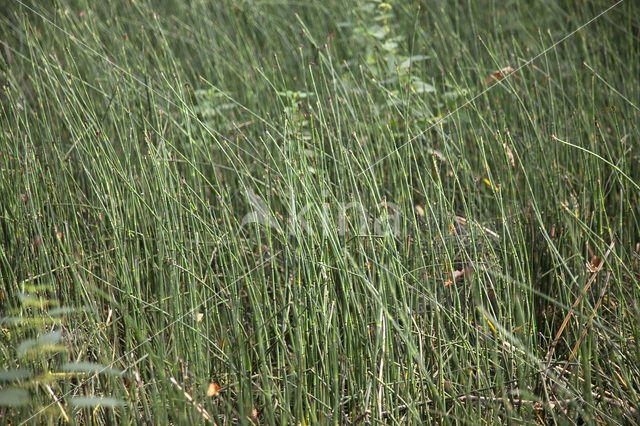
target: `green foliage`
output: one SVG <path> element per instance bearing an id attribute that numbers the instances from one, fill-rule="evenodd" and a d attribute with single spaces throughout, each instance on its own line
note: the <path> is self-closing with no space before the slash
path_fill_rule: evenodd
<path id="1" fill-rule="evenodd" d="M 324 2 L 204 1 L 39 2 L 16 0 L 11 8 L 0 8 L 0 381 L 0 418 L 5 422 L 124 424 L 258 423 L 262 424 L 627 423 L 637 422 L 640 388 L 639 356 L 640 198 L 639 120 L 640 28 L 638 2 L 562 1 L 517 2 L 329 0 Z"/>
<path id="2" fill-rule="evenodd" d="M 22 291 L 17 296 L 18 306 L 8 310 L 13 316 L 3 318 L 3 345 L 2 361 L 4 369 L 0 371 L 0 404 L 6 411 L 1 415 L 25 421 L 29 421 L 46 413 L 49 421 L 54 422 L 57 417 L 69 421 L 69 417 L 61 404 L 59 413 L 54 413 L 49 409 L 53 404 L 75 392 L 67 392 L 65 384 L 74 376 L 83 378 L 90 374 L 101 374 L 117 376 L 122 374 L 120 370 L 89 362 L 62 362 L 63 358 L 71 356 L 71 350 L 80 346 L 68 337 L 66 343 L 63 338 L 63 329 L 70 324 L 68 316 L 76 311 L 72 308 L 59 306 L 59 302 L 50 296 L 52 289 L 46 285 L 36 286 L 24 284 Z M 68 398 L 70 406 L 78 408 L 112 408 L 124 405 L 124 401 L 116 398 L 83 397 L 73 396 Z M 34 338 L 23 338 L 28 335 L 34 335 Z"/>

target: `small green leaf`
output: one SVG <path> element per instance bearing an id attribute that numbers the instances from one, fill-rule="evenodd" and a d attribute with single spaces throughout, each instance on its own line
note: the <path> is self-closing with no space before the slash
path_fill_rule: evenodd
<path id="1" fill-rule="evenodd" d="M 61 330 L 56 330 L 39 337 L 36 339 L 31 339 L 21 342 L 18 346 L 16 351 L 18 355 L 23 355 L 28 352 L 32 351 L 45 352 L 52 352 L 64 350 L 64 346 L 57 345 L 61 338 Z"/>
<path id="2" fill-rule="evenodd" d="M 11 407 L 27 405 L 29 402 L 29 394 L 27 390 L 19 388 L 8 388 L 0 390 L 0 406 L 7 406 Z"/>
<path id="3" fill-rule="evenodd" d="M 65 363 L 62 367 L 62 371 L 67 372 L 95 373 L 102 374 L 102 373 L 110 375 L 121 375 L 122 371 L 118 369 L 108 367 L 100 364 L 87 362 L 73 362 L 71 363 Z"/>
<path id="4" fill-rule="evenodd" d="M 31 350 L 37 346 L 37 340 L 35 339 L 30 339 L 20 343 L 17 348 L 16 351 L 18 355 L 21 355 Z"/>
<path id="5" fill-rule="evenodd" d="M 370 13 L 374 12 L 376 5 L 373 3 L 362 3 L 359 8 L 364 13 Z"/>
<path id="6" fill-rule="evenodd" d="M 307 92 L 301 91 L 295 91 L 288 90 L 284 91 L 277 91 L 276 93 L 280 96 L 286 97 L 286 98 L 295 100 L 298 99 L 303 99 L 314 95 L 314 93 Z"/>
<path id="7" fill-rule="evenodd" d="M 26 293 L 27 293 L 48 292 L 52 290 L 51 285 L 47 284 L 43 284 L 37 285 L 26 284 L 23 288 Z"/>
<path id="8" fill-rule="evenodd" d="M 107 408 L 114 408 L 119 407 L 125 405 L 124 401 L 119 399 L 106 397 L 74 397 L 70 399 L 69 404 L 77 408 L 93 408 L 99 406 Z"/>
<path id="9" fill-rule="evenodd" d="M 36 307 L 36 308 L 48 306 L 55 306 L 59 303 L 56 300 L 43 298 L 41 297 L 23 293 L 18 295 L 23 307 Z"/>
<path id="10" fill-rule="evenodd" d="M 398 45 L 399 44 L 393 41 L 388 41 L 382 45 L 382 48 L 387 51 L 389 52 L 393 52 L 397 49 Z"/>
<path id="11" fill-rule="evenodd" d="M 430 58 L 430 56 L 424 55 L 415 55 L 405 59 L 405 60 L 400 63 L 400 68 L 410 68 L 413 63 L 420 61 L 425 60 Z"/>
<path id="12" fill-rule="evenodd" d="M 8 381 L 21 380 L 31 377 L 31 372 L 27 369 L 16 369 L 14 370 L 0 370 L 0 382 Z"/>
<path id="13" fill-rule="evenodd" d="M 383 39 L 387 34 L 387 29 L 383 27 L 378 25 L 374 25 L 368 29 L 369 34 L 374 37 L 378 39 Z"/>
<path id="14" fill-rule="evenodd" d="M 42 317 L 32 318 L 16 316 L 8 316 L 0 318 L 0 326 L 35 327 L 45 326 L 54 324 L 58 324 L 62 321 L 58 318 L 52 318 Z"/>
<path id="15" fill-rule="evenodd" d="M 22 318 L 17 316 L 6 316 L 0 318 L 0 326 L 9 326 L 13 325 L 18 324 L 21 322 Z"/>
<path id="16" fill-rule="evenodd" d="M 45 345 L 54 345 L 58 343 L 60 341 L 62 334 L 61 330 L 56 330 L 39 337 L 37 340 L 38 344 Z"/>
<path id="17" fill-rule="evenodd" d="M 76 309 L 72 307 L 57 307 L 59 308 L 54 308 L 48 311 L 46 315 L 53 316 L 59 316 L 68 314 L 72 313 L 76 311 Z"/>
<path id="18" fill-rule="evenodd" d="M 434 92 L 435 88 L 431 85 L 422 81 L 418 80 L 416 80 L 412 82 L 412 86 L 415 92 L 418 93 L 423 93 Z"/>

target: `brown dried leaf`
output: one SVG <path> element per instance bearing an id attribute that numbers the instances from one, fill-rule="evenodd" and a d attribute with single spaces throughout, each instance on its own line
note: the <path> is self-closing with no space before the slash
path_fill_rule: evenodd
<path id="1" fill-rule="evenodd" d="M 218 396 L 220 393 L 220 385 L 219 385 L 215 383 L 209 383 L 209 387 L 207 389 L 207 396 Z"/>
<path id="2" fill-rule="evenodd" d="M 594 255 L 593 255 L 591 261 L 586 263 L 586 266 L 589 271 L 593 273 L 597 271 L 600 265 L 601 261 L 601 260 L 598 256 Z"/>
<path id="3" fill-rule="evenodd" d="M 256 408 L 253 408 L 250 413 L 248 411 L 247 413 L 247 417 L 254 425 L 258 425 L 259 424 L 258 419 L 258 413 Z"/>
<path id="4" fill-rule="evenodd" d="M 503 146 L 507 155 L 509 161 L 513 169 L 514 167 L 515 169 L 515 164 L 514 157 L 510 149 L 506 143 L 503 143 Z"/>
<path id="5" fill-rule="evenodd" d="M 493 80 L 500 81 L 506 76 L 510 74 L 515 71 L 511 66 L 507 66 L 507 67 L 502 68 L 499 70 L 495 71 L 485 78 L 485 84 L 487 85 L 491 84 Z"/>
<path id="6" fill-rule="evenodd" d="M 213 383 L 209 383 L 206 395 L 209 397 L 218 396 L 221 388 L 218 384 Z"/>

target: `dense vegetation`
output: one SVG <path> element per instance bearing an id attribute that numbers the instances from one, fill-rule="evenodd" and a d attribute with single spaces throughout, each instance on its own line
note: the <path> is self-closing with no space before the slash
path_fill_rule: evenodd
<path id="1" fill-rule="evenodd" d="M 319 2 L 236 0 L 151 1 L 3 0 L 0 11 L 0 423 L 249 423 L 314 424 L 473 423 L 638 423 L 640 360 L 640 5 L 634 1 L 428 1 L 330 0 Z"/>

